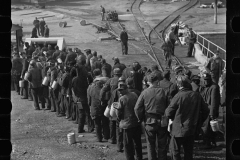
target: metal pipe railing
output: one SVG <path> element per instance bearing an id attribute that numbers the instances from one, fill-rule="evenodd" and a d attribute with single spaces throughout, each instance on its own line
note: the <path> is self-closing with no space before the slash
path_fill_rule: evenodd
<path id="1" fill-rule="evenodd" d="M 209 58 L 209 53 L 212 53 L 210 54 L 215 55 L 214 51 L 211 50 L 211 46 L 217 47 L 216 48 L 216 50 L 220 50 L 224 53 L 224 57 L 223 61 L 226 62 L 226 50 L 215 44 L 202 36 L 198 34 L 194 31 L 194 33 L 195 33 L 197 37 L 196 36 L 197 42 L 202 48 L 202 50 L 203 54 L 206 49 L 207 53 L 207 58 Z M 202 43 L 201 44 L 200 39 L 202 39 Z M 204 46 L 207 45 L 207 47 Z"/>

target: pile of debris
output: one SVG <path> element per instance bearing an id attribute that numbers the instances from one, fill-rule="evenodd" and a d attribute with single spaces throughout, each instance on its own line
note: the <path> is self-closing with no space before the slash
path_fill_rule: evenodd
<path id="1" fill-rule="evenodd" d="M 214 2 L 210 4 L 202 4 L 201 3 L 200 8 L 212 8 L 213 9 L 215 5 Z M 223 8 L 226 6 L 222 3 L 224 2 L 218 1 L 217 6 L 217 8 Z"/>
<path id="2" fill-rule="evenodd" d="M 107 20 L 118 21 L 118 13 L 115 11 L 107 11 L 107 19 L 106 17 Z"/>

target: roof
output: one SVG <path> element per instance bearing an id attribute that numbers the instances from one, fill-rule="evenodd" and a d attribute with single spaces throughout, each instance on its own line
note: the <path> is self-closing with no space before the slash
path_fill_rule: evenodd
<path id="1" fill-rule="evenodd" d="M 18 30 L 22 28 L 24 28 L 20 26 L 15 24 L 12 24 L 11 32 L 14 31 Z"/>

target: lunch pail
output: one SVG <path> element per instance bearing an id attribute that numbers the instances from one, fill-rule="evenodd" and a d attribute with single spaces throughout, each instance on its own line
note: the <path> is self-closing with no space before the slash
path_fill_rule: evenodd
<path id="1" fill-rule="evenodd" d="M 54 80 L 52 86 L 51 87 L 55 90 L 57 88 L 58 82 Z"/>
<path id="2" fill-rule="evenodd" d="M 104 116 L 106 117 L 110 117 L 110 108 L 107 106 L 104 112 Z"/>
<path id="3" fill-rule="evenodd" d="M 215 132 L 219 131 L 219 124 L 217 120 L 211 120 L 210 123 L 211 127 L 214 133 Z"/>
<path id="4" fill-rule="evenodd" d="M 76 142 L 76 140 L 75 133 L 70 133 L 67 135 L 68 143 L 71 144 L 72 144 Z"/>
<path id="5" fill-rule="evenodd" d="M 49 78 L 48 77 L 44 77 L 42 84 L 42 85 L 47 86 L 48 86 L 49 82 Z"/>
<path id="6" fill-rule="evenodd" d="M 24 80 L 20 80 L 19 83 L 19 87 L 23 88 L 24 86 Z"/>
<path id="7" fill-rule="evenodd" d="M 27 71 L 24 76 L 24 80 L 28 80 L 27 79 L 30 75 L 29 71 L 28 73 Z"/>

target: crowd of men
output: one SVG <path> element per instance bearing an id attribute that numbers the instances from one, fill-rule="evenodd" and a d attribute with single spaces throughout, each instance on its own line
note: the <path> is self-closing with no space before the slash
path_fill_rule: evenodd
<path id="1" fill-rule="evenodd" d="M 142 150 L 141 135 L 144 131 L 147 142 L 148 160 L 167 159 L 168 145 L 169 147 L 172 160 L 180 159 L 180 150 L 182 145 L 184 149 L 184 157 L 189 160 L 193 159 L 193 147 L 194 141 L 200 134 L 204 135 L 204 150 L 216 146 L 216 132 L 213 132 L 210 125 L 210 121 L 219 117 L 219 106 L 225 106 L 225 91 L 220 96 L 219 86 L 215 81 L 211 70 L 202 77 L 192 74 L 190 70 L 186 71 L 182 66 L 177 66 L 171 74 L 171 70 L 160 71 L 157 65 L 153 65 L 149 68 L 141 66 L 138 62 L 134 61 L 130 67 L 120 62 L 119 58 L 113 58 L 114 63 L 112 67 L 104 58 L 95 51 L 93 52 L 89 49 L 84 50 L 85 54 L 79 49 L 65 48 L 59 50 L 58 46 L 53 47 L 45 43 L 42 48 L 37 44 L 30 45 L 26 42 L 26 47 L 25 52 L 18 53 L 15 47 L 12 56 L 12 79 L 15 90 L 22 99 L 27 99 L 33 101 L 33 105 L 36 110 L 48 110 L 51 112 L 55 112 L 57 117 L 63 117 L 78 124 L 78 133 L 89 132 L 96 132 L 97 141 L 101 142 L 106 141 L 113 144 L 117 144 L 118 152 L 124 152 L 127 160 L 133 160 L 135 155 L 137 160 L 142 160 Z M 115 102 L 119 102 L 115 109 L 117 119 L 104 116 L 105 109 L 110 107 Z M 164 118 L 171 119 L 172 124 L 168 132 L 168 125 L 163 125 Z M 225 86 L 225 70 L 222 75 L 223 78 L 221 86 Z M 23 86 L 19 87 L 19 81 L 24 82 Z M 84 130 L 85 121 L 87 125 L 87 131 Z"/>

